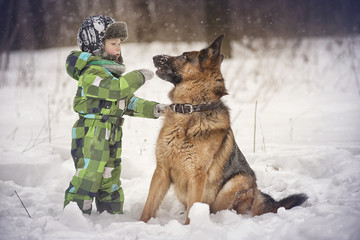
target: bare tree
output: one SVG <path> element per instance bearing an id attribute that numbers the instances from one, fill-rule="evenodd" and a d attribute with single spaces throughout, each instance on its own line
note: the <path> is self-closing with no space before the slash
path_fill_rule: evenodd
<path id="1" fill-rule="evenodd" d="M 136 41 L 142 42 L 150 42 L 154 39 L 154 35 L 156 34 L 155 30 L 153 27 L 152 21 L 149 9 L 149 1 L 138 0 L 134 0 L 132 1 L 134 12 L 136 16 L 136 20 L 135 31 Z"/>
<path id="2" fill-rule="evenodd" d="M 16 1 L 8 1 L 4 0 L 0 2 L 1 16 L 4 18 L 0 18 L 0 31 L 1 35 L 0 48 L 0 69 L 7 69 L 9 61 L 9 53 L 13 46 L 16 39 L 16 36 L 19 30 L 19 24 L 14 23 L 14 19 L 16 11 Z M 1 80 L 4 81 L 6 80 Z"/>

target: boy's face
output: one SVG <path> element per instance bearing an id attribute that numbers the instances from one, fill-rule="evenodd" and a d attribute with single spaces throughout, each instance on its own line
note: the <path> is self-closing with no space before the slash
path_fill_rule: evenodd
<path id="1" fill-rule="evenodd" d="M 120 38 L 114 38 L 112 39 L 105 39 L 105 50 L 108 54 L 116 56 L 117 61 L 118 60 L 121 54 L 120 42 L 121 42 Z"/>

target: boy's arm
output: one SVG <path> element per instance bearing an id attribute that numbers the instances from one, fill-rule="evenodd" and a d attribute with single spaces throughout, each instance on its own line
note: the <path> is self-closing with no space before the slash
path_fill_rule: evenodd
<path id="1" fill-rule="evenodd" d="M 125 114 L 131 116 L 147 118 L 151 118 L 155 119 L 159 117 L 158 115 L 155 115 L 155 106 L 159 104 L 159 103 L 153 101 L 149 101 L 144 99 L 133 96 L 129 101 Z"/>
<path id="2" fill-rule="evenodd" d="M 109 101 L 115 101 L 119 99 L 127 98 L 131 97 L 136 90 L 144 84 L 145 78 L 143 74 L 138 70 L 133 71 L 128 73 L 124 75 L 119 78 L 116 78 L 106 71 L 107 70 L 100 66 L 91 66 L 79 81 L 83 88 L 83 94 L 88 97 L 105 99 Z"/>

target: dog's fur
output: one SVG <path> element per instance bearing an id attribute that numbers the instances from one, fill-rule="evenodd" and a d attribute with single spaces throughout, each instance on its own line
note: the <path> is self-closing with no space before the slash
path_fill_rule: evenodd
<path id="1" fill-rule="evenodd" d="M 169 94 L 171 101 L 177 104 L 189 104 L 194 105 L 218 103 L 215 109 L 189 113 L 179 113 L 170 108 L 166 108 L 164 123 L 159 135 L 156 148 L 157 165 L 153 175 L 147 200 L 140 220 L 147 222 L 150 218 L 154 217 L 159 206 L 172 183 L 177 197 L 187 208 L 187 218 L 185 224 L 189 223 L 188 213 L 192 205 L 196 202 L 201 202 L 209 204 L 211 213 L 226 209 L 234 209 L 240 214 L 248 213 L 254 215 L 258 215 L 269 212 L 277 212 L 278 207 L 284 207 L 288 209 L 301 204 L 308 198 L 305 194 L 292 195 L 280 201 L 276 201 L 268 195 L 261 192 L 257 187 L 255 174 L 248 164 L 236 143 L 231 129 L 228 108 L 220 101 L 221 97 L 227 94 L 220 68 L 224 56 L 220 52 L 224 35 L 220 35 L 210 46 L 200 51 L 185 52 L 180 56 L 175 57 L 164 55 L 154 56 L 154 63 L 157 70 L 157 76 L 174 84 L 175 86 Z"/>

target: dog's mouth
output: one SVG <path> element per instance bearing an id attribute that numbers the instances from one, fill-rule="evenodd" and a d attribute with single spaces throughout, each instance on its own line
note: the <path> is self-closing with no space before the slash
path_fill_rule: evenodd
<path id="1" fill-rule="evenodd" d="M 161 67 L 158 67 L 154 66 L 157 68 L 156 75 L 162 79 L 164 79 L 164 78 L 167 74 L 167 70 L 166 70 Z M 170 72 L 171 71 L 168 71 L 168 75 Z"/>
<path id="2" fill-rule="evenodd" d="M 155 72 L 158 77 L 164 80 L 172 83 L 175 85 L 179 84 L 181 82 L 182 76 L 177 74 L 175 70 L 171 67 L 172 57 L 165 55 L 158 55 L 154 57 L 153 58 L 154 65 L 157 69 L 157 71 Z"/>

